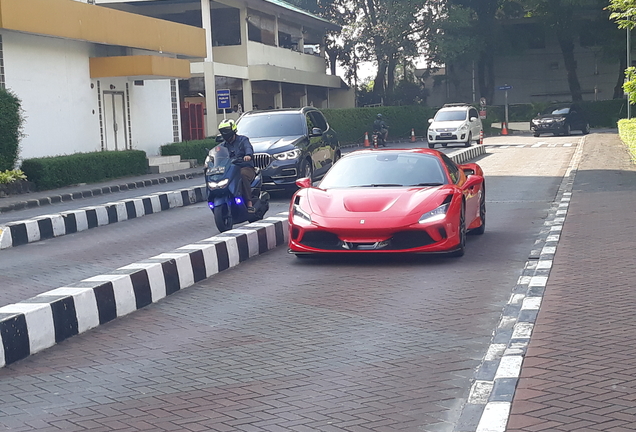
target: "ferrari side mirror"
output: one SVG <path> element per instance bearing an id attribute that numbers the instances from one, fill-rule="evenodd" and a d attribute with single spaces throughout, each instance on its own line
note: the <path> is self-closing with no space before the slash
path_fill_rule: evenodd
<path id="1" fill-rule="evenodd" d="M 307 177 L 305 178 L 301 178 L 296 180 L 295 184 L 300 188 L 310 188 L 312 185 L 311 179 Z"/>

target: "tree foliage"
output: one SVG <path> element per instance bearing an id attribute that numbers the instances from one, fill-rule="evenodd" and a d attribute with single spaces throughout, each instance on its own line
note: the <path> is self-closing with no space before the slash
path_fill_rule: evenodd
<path id="1" fill-rule="evenodd" d="M 0 89 L 0 171 L 13 170 L 15 166 L 19 153 L 19 144 L 22 137 L 23 123 L 24 119 L 20 100 L 15 94 L 8 90 Z"/>

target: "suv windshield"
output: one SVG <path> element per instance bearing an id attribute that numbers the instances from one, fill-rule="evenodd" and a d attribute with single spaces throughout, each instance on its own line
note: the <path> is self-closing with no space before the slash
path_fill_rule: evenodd
<path id="1" fill-rule="evenodd" d="M 446 178 L 442 169 L 441 162 L 436 157 L 427 155 L 408 153 L 381 153 L 351 155 L 342 159 L 329 171 L 320 185 L 321 189 L 354 187 L 431 186 L 446 184 Z"/>
<path id="2" fill-rule="evenodd" d="M 461 121 L 466 120 L 467 111 L 463 110 L 449 110 L 445 111 L 439 111 L 436 115 L 434 120 L 439 122 L 440 121 Z"/>
<path id="3" fill-rule="evenodd" d="M 238 133 L 246 136 L 250 138 L 275 137 L 288 136 L 298 136 L 306 134 L 303 127 L 303 117 L 297 113 L 274 113 L 268 114 L 247 115 L 241 118 L 237 123 Z"/>
<path id="4" fill-rule="evenodd" d="M 561 115 L 568 114 L 571 108 L 567 107 L 549 107 L 542 113 L 545 115 Z"/>

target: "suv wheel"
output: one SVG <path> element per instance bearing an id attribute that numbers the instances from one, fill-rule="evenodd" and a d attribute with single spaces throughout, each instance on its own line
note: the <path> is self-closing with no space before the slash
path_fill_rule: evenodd
<path id="1" fill-rule="evenodd" d="M 472 133 L 470 131 L 468 137 L 468 138 L 465 144 L 464 143 L 465 147 L 470 147 L 473 139 L 472 137 Z"/>
<path id="2" fill-rule="evenodd" d="M 310 160 L 304 159 L 300 167 L 299 178 L 308 178 L 312 179 L 313 172 L 311 163 L 308 161 Z"/>

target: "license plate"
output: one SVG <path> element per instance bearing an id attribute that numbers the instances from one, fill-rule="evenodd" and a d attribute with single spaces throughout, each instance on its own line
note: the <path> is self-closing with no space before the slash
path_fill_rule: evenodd
<path id="1" fill-rule="evenodd" d="M 216 167 L 209 169 L 208 174 L 211 175 L 215 175 L 224 174 L 225 172 L 225 167 L 221 167 Z"/>
<path id="2" fill-rule="evenodd" d="M 441 133 L 441 136 L 444 137 L 449 137 L 453 134 L 449 133 Z"/>

